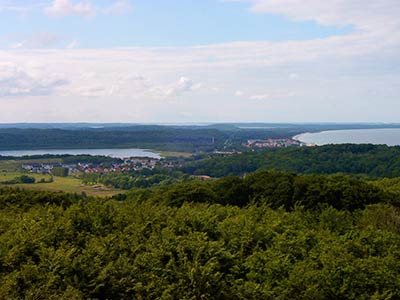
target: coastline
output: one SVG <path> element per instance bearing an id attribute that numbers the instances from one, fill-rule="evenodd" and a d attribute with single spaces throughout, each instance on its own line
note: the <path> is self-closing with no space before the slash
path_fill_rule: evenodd
<path id="1" fill-rule="evenodd" d="M 312 134 L 312 132 L 304 132 L 292 137 L 293 140 L 297 141 L 303 145 L 301 146 L 312 147 L 318 146 L 317 144 L 313 143 L 309 143 L 302 140 L 301 141 L 301 136 L 307 134 Z M 318 132 L 313 132 L 316 133 L 320 133 Z M 323 132 L 325 131 L 320 131 Z"/>
<path id="2" fill-rule="evenodd" d="M 297 141 L 302 142 L 300 139 L 300 136 L 307 133 L 311 133 L 309 132 L 303 132 L 305 133 L 301 133 L 296 135 L 292 137 L 292 139 Z"/>

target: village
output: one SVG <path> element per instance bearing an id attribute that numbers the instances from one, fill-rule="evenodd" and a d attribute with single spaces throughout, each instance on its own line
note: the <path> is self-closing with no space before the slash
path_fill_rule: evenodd
<path id="1" fill-rule="evenodd" d="M 157 158 L 139 157 L 132 157 L 130 158 L 125 158 L 121 159 L 121 162 L 109 163 L 105 164 L 103 163 L 97 164 L 84 162 L 80 162 L 75 164 L 68 163 L 42 163 L 22 164 L 22 169 L 28 172 L 38 174 L 53 174 L 53 171 L 56 167 L 57 169 L 62 168 L 66 170 L 65 175 L 71 175 L 79 173 L 106 173 L 126 171 L 149 169 L 153 169 L 161 160 Z"/>
<path id="2" fill-rule="evenodd" d="M 92 163 L 83 161 L 75 163 L 49 162 L 39 163 L 26 163 L 21 165 L 21 168 L 26 172 L 37 174 L 47 174 L 51 175 L 60 174 L 60 168 L 64 177 L 81 173 L 91 174 L 89 173 L 107 173 L 127 171 L 139 171 L 145 169 L 154 169 L 156 166 L 169 169 L 181 166 L 181 162 L 177 164 L 177 161 L 156 158 L 144 157 L 131 157 L 127 158 L 123 158 L 113 163 Z M 286 138 L 284 139 L 276 139 L 270 138 L 268 139 L 259 139 L 249 140 L 243 146 L 250 149 L 273 148 L 301 147 L 306 145 L 306 144 L 295 139 Z M 242 152 L 236 150 L 230 151 L 216 151 L 212 152 L 215 154 L 230 155 L 239 154 Z"/>
<path id="3" fill-rule="evenodd" d="M 280 148 L 295 147 L 299 147 L 306 146 L 306 144 L 298 140 L 294 139 L 287 138 L 283 139 L 278 139 L 268 138 L 270 139 L 260 140 L 248 140 L 246 145 L 245 146 L 249 148 Z"/>

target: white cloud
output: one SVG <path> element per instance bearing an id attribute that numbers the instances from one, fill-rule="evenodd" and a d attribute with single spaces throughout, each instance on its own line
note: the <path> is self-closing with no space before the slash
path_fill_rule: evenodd
<path id="1" fill-rule="evenodd" d="M 97 84 L 99 85 L 87 86 L 82 86 L 76 91 L 80 96 L 87 97 L 100 97 L 111 96 L 114 94 L 114 90 L 112 86 L 111 87 L 107 87 L 103 85 Z"/>
<path id="2" fill-rule="evenodd" d="M 151 90 L 153 91 L 155 95 L 162 97 L 169 98 L 173 98 L 181 96 L 182 94 L 200 89 L 203 85 L 200 83 L 196 83 L 196 84 L 190 79 L 186 77 L 181 77 L 178 81 L 168 85 L 155 87 Z"/>
<path id="3" fill-rule="evenodd" d="M 47 15 L 59 17 L 70 16 L 77 16 L 92 17 L 96 15 L 96 12 L 89 2 L 79 2 L 75 4 L 68 0 L 54 0 L 52 4 L 44 9 Z"/>
<path id="4" fill-rule="evenodd" d="M 78 2 L 73 2 L 73 0 L 54 0 L 50 6 L 46 6 L 44 10 L 47 15 L 56 17 L 77 16 L 89 17 L 93 17 L 100 14 L 109 15 L 120 15 L 129 13 L 133 11 L 133 6 L 129 0 L 119 0 L 115 1 L 107 6 L 94 6 L 89 0 Z"/>
<path id="5" fill-rule="evenodd" d="M 35 34 L 29 36 L 25 36 L 19 41 L 12 44 L 11 47 L 15 49 L 33 49 L 44 48 L 53 47 L 59 44 L 62 40 L 60 36 L 45 32 L 41 33 Z"/>
<path id="6" fill-rule="evenodd" d="M 248 98 L 251 100 L 266 100 L 271 99 L 271 95 L 269 94 L 255 94 L 257 95 L 253 95 Z"/>
<path id="7" fill-rule="evenodd" d="M 77 39 L 73 39 L 67 46 L 67 49 L 73 49 L 78 45 L 78 41 Z"/>
<path id="8" fill-rule="evenodd" d="M 251 11 L 258 13 L 266 13 L 283 15 L 298 21 L 311 20 L 323 25 L 343 26 L 348 25 L 353 25 L 360 29 L 372 31 L 380 27 L 385 27 L 398 26 L 400 22 L 398 18 L 400 14 L 400 6 L 398 0 L 372 0 L 368 1 L 360 0 L 332 0 L 328 1 L 312 0 L 230 0 L 236 2 L 246 2 L 251 3 Z"/>
<path id="9" fill-rule="evenodd" d="M 294 92 L 282 91 L 284 92 L 265 93 L 261 94 L 256 94 L 249 97 L 250 100 L 270 100 L 288 98 L 293 97 L 298 95 Z"/>
<path id="10" fill-rule="evenodd" d="M 104 8 L 103 11 L 105 14 L 116 15 L 120 15 L 128 13 L 133 11 L 133 6 L 131 2 L 127 0 L 119 0 L 112 4 L 108 7 Z"/>
<path id="11" fill-rule="evenodd" d="M 48 32 L 38 32 L 40 33 L 28 34 L 19 34 L 15 33 L 6 35 L 0 38 L 0 48 L 13 49 L 18 50 L 41 49 L 59 49 L 61 48 L 72 49 L 76 47 L 78 43 L 78 39 L 67 40 L 64 36 Z"/>
<path id="12" fill-rule="evenodd" d="M 241 97 L 244 96 L 244 92 L 243 92 L 239 90 L 238 89 L 235 93 L 236 98 L 237 97 Z"/>
<path id="13" fill-rule="evenodd" d="M 250 10 L 256 13 L 276 14 L 285 16 L 294 21 L 313 21 L 321 25 L 340 27 L 349 27 L 350 32 L 344 35 L 340 35 L 328 38 L 317 39 L 301 42 L 273 43 L 272 47 L 276 49 L 281 48 L 284 60 L 288 56 L 286 55 L 308 57 L 312 60 L 327 57 L 326 54 L 333 55 L 336 51 L 338 57 L 345 55 L 349 55 L 360 56 L 390 48 L 392 53 L 399 51 L 400 45 L 400 6 L 398 0 L 372 0 L 368 1 L 360 0 L 331 0 L 327 1 L 315 0 L 225 0 L 232 2 L 246 2 L 250 4 Z M 293 53 L 299 49 L 299 55 Z M 286 49 L 285 44 L 291 49 Z"/>
<path id="14" fill-rule="evenodd" d="M 0 0 L 0 12 L 14 12 L 19 14 L 24 15 L 30 11 L 43 7 L 43 3 L 41 2 L 26 0 L 27 1 L 15 0 Z"/>
<path id="15" fill-rule="evenodd" d="M 147 93 L 151 93 L 155 87 L 151 79 L 141 75 L 132 74 L 109 77 L 102 73 L 88 72 L 89 73 L 84 73 L 63 90 L 64 95 L 90 97 L 107 97 L 105 96 L 114 97 L 145 97 Z"/>
<path id="16" fill-rule="evenodd" d="M 0 64 L 0 96 L 3 97 L 32 96 L 36 96 L 51 95 L 59 87 L 67 84 L 67 81 L 59 77 L 59 75 L 30 72 L 11 64 Z"/>

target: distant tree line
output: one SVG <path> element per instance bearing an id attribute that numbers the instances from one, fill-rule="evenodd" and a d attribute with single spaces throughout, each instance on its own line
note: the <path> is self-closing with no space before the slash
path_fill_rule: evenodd
<path id="1" fill-rule="evenodd" d="M 155 128 L 151 127 L 140 130 L 125 130 L 121 129 L 105 130 L 74 130 L 52 129 L 0 129 L 0 150 L 37 149 L 58 149 L 63 148 L 67 149 L 80 148 L 124 148 L 131 147 L 144 148 L 163 149 L 173 151 L 209 151 L 222 146 L 228 136 L 224 133 L 215 129 L 196 129 L 165 127 Z"/>
<path id="2" fill-rule="evenodd" d="M 31 184 L 36 182 L 35 178 L 27 175 L 20 175 L 22 176 L 18 176 L 13 179 L 0 182 L 2 184 L 9 184 L 7 185 L 14 184 Z"/>

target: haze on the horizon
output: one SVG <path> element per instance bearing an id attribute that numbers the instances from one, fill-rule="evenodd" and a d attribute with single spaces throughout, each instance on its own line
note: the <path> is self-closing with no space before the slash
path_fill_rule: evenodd
<path id="1" fill-rule="evenodd" d="M 173 122 L 399 122 L 400 99 L 400 2 L 396 0 L 200 0 L 95 0 L 0 0 L 0 123 L 23 122 Z"/>

